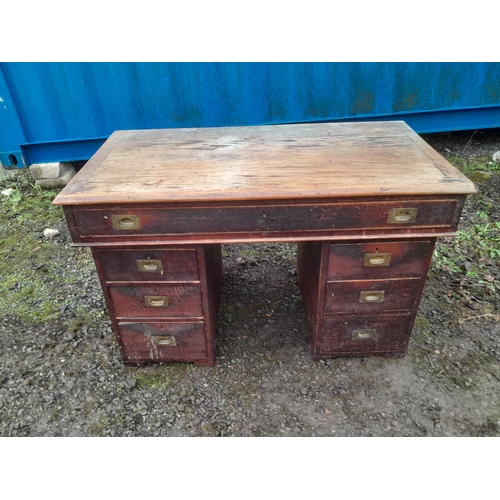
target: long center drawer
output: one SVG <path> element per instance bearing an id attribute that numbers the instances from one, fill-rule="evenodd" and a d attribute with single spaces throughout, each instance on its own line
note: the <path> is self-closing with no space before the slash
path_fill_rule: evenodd
<path id="1" fill-rule="evenodd" d="M 291 205 L 203 207 L 161 208 L 128 207 L 121 209 L 75 209 L 73 213 L 80 237 L 84 239 L 102 236 L 130 237 L 132 235 L 160 235 L 192 233 L 196 234 L 215 233 L 268 232 L 272 233 L 310 231 L 320 231 L 388 228 L 395 229 L 418 227 L 429 228 L 433 227 L 448 228 L 454 224 L 454 216 L 457 205 L 457 199 L 438 199 L 434 200 L 423 200 L 371 202 L 357 202 Z"/>

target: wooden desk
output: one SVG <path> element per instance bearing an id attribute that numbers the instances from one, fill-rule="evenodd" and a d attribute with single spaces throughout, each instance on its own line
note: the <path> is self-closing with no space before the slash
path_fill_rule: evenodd
<path id="1" fill-rule="evenodd" d="M 126 363 L 180 361 L 210 366 L 214 361 L 214 342 L 222 276 L 221 243 L 298 241 L 298 277 L 310 326 L 314 358 L 359 355 L 404 356 L 437 236 L 454 235 L 467 193 L 475 193 L 474 185 L 402 122 L 367 123 L 318 124 L 248 127 L 122 131 L 115 132 L 53 202 L 63 206 L 74 245 L 91 247 L 121 352 Z"/>

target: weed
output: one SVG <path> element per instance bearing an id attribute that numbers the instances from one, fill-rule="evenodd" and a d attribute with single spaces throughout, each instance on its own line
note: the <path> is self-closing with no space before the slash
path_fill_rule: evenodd
<path id="1" fill-rule="evenodd" d="M 500 163 L 492 162 L 490 157 L 485 156 L 470 159 L 459 157 L 451 157 L 447 159 L 465 175 L 472 179 L 471 180 L 480 182 L 487 179 L 483 178 L 479 174 L 477 179 L 472 178 L 476 175 L 481 173 L 500 172 Z"/>
<path id="2" fill-rule="evenodd" d="M 92 323 L 94 318 L 91 312 L 84 309 L 79 306 L 76 311 L 76 317 L 68 322 L 68 326 L 67 327 L 69 331 L 73 332 L 77 332 L 82 326 L 87 325 Z"/>
<path id="3" fill-rule="evenodd" d="M 424 331 L 430 328 L 430 323 L 426 317 L 420 314 L 418 314 L 415 320 L 414 325 L 414 326 L 423 330 Z"/>
<path id="4" fill-rule="evenodd" d="M 171 382 L 170 378 L 164 374 L 144 373 L 138 373 L 136 376 L 137 382 L 139 387 L 145 388 L 149 388 L 162 390 L 169 386 Z"/>
<path id="5" fill-rule="evenodd" d="M 159 364 L 157 365 L 143 367 L 135 376 L 139 387 L 163 390 L 170 385 L 173 381 L 177 379 L 180 375 L 175 365 L 167 365 Z"/>
<path id="6" fill-rule="evenodd" d="M 94 436 L 98 436 L 102 434 L 102 433 L 110 424 L 109 420 L 105 419 L 104 419 L 90 425 L 89 430 L 90 434 Z"/>
<path id="7" fill-rule="evenodd" d="M 460 229 L 455 239 L 450 242 L 440 242 L 435 251 L 432 263 L 434 269 L 440 269 L 453 273 L 457 273 L 467 269 L 466 260 L 478 263 L 487 259 L 495 259 L 500 258 L 500 222 L 492 222 L 488 214 L 483 211 L 478 211 L 475 215 L 473 223 L 465 229 Z M 473 269 L 468 272 L 467 277 L 472 278 L 478 278 L 478 269 Z"/>
<path id="8" fill-rule="evenodd" d="M 22 198 L 22 196 L 19 190 L 15 189 L 9 194 L 10 195 L 5 196 L 5 203 L 6 205 L 10 204 L 13 210 L 16 210 L 18 205 Z"/>

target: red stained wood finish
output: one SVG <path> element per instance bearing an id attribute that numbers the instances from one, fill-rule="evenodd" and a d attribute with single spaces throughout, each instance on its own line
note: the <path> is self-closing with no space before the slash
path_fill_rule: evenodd
<path id="1" fill-rule="evenodd" d="M 222 258 L 220 245 L 196 246 L 191 247 L 147 248 L 126 249 L 92 248 L 96 265 L 110 314 L 114 331 L 125 363 L 168 362 L 191 362 L 198 366 L 209 366 L 214 364 L 214 342 L 217 314 L 222 282 Z M 160 260 L 165 274 L 146 272 L 144 276 L 139 272 L 136 260 L 147 260 L 149 255 L 149 260 Z M 147 307 L 144 296 L 168 297 L 168 307 Z M 154 339 L 159 336 L 175 337 L 176 346 L 159 345 Z M 174 279 L 182 276 L 198 279 L 181 283 Z M 130 272 L 130 281 L 125 280 L 127 271 Z M 114 260 L 117 264 L 106 267 Z M 173 281 L 159 281 L 166 278 Z M 149 279 L 144 281 L 146 274 Z"/>
<path id="2" fill-rule="evenodd" d="M 203 322 L 181 323 L 172 323 L 164 322 L 148 323 L 119 323 L 118 330 L 124 353 L 123 357 L 126 363 L 138 363 L 155 361 L 162 362 L 196 362 L 207 357 L 207 345 L 205 333 L 205 326 Z M 172 338 L 175 345 L 165 346 L 158 343 L 158 339 L 163 337 Z"/>
<path id="3" fill-rule="evenodd" d="M 202 317 L 201 294 L 199 285 L 186 284 L 188 285 L 150 286 L 140 286 L 136 285 L 124 286 L 113 286 L 109 287 L 111 298 L 114 305 L 114 309 L 118 318 L 131 317 Z M 150 297 L 150 303 L 153 304 L 148 306 L 146 297 Z M 155 303 L 163 303 L 165 305 L 154 306 Z"/>
<path id="4" fill-rule="evenodd" d="M 206 273 L 207 273 L 206 286 L 210 288 L 208 293 L 210 310 L 212 315 L 216 318 L 219 307 L 222 284 L 222 250 L 220 244 L 216 244 L 212 245 L 203 245 Z"/>
<path id="5" fill-rule="evenodd" d="M 213 365 L 217 315 L 222 281 L 221 244 L 266 241 L 298 241 L 298 277 L 311 332 L 312 355 L 316 358 L 361 355 L 404 356 L 437 236 L 453 235 L 457 229 L 466 195 L 475 191 L 473 184 L 402 122 L 307 124 L 277 126 L 133 131 L 117 131 L 53 201 L 63 207 L 74 244 L 91 247 L 124 362 L 192 362 L 198 365 Z M 381 301 L 361 301 L 362 292 L 384 293 Z"/>
<path id="6" fill-rule="evenodd" d="M 101 263 L 106 281 L 111 282 L 148 281 L 186 282 L 199 280 L 197 257 L 195 249 L 174 250 L 170 249 L 152 249 L 139 250 L 103 250 L 99 249 L 94 253 Z M 140 267 L 138 261 L 158 261 L 162 264 L 159 271 L 146 271 Z"/>
<path id="7" fill-rule="evenodd" d="M 250 206 L 218 206 L 194 208 L 150 209 L 141 207 L 99 210 L 75 210 L 73 214 L 82 240 L 91 240 L 98 237 L 109 236 L 126 239 L 144 235 L 162 237 L 188 233 L 212 237 L 216 234 L 236 235 L 240 233 L 264 234 L 269 233 L 280 235 L 309 231 L 314 233 L 323 232 L 338 232 L 364 229 L 419 230 L 433 228 L 445 230 L 453 227 L 458 200 L 454 199 L 417 201 L 359 202 L 330 204 Z M 390 211 L 396 208 L 407 208 L 418 209 L 415 222 L 397 224 L 388 222 Z M 134 229 L 114 229 L 112 215 L 137 217 L 139 227 Z"/>
<path id="8" fill-rule="evenodd" d="M 382 280 L 343 281 L 327 282 L 326 287 L 324 313 L 329 314 L 349 313 L 370 314 L 411 309 L 415 297 L 420 283 L 420 278 L 410 278 L 408 279 Z M 363 291 L 368 297 L 368 301 L 362 302 L 362 296 Z M 370 297 L 377 297 L 378 301 L 369 301 Z"/>
<path id="9" fill-rule="evenodd" d="M 302 296 L 312 332 L 316 332 L 316 327 L 318 316 L 319 293 L 321 289 L 322 273 L 321 273 L 324 250 L 324 243 L 320 241 L 315 241 L 311 242 L 299 242 L 297 249 L 297 273 Z"/>
<path id="10" fill-rule="evenodd" d="M 315 359 L 339 356 L 376 355 L 399 356 L 404 354 L 411 329 L 414 321 L 436 239 L 420 240 L 341 243 L 323 242 L 319 244 L 311 242 L 300 243 L 298 253 L 298 274 L 306 312 L 312 333 L 312 346 Z M 365 267 L 365 254 L 391 253 L 390 265 L 378 267 Z M 354 330 L 366 329 L 377 330 L 377 334 L 369 338 L 347 339 L 347 329 L 352 323 Z M 371 291 L 383 292 L 383 302 L 360 302 L 360 293 Z M 335 280 L 336 277 L 351 277 L 356 279 Z M 395 343 L 391 350 L 386 347 L 393 339 Z M 362 323 L 357 322 L 356 318 L 362 318 Z"/>
<path id="11" fill-rule="evenodd" d="M 402 314 L 380 314 L 367 316 L 361 315 L 336 316 L 332 315 L 326 316 L 322 332 L 318 336 L 317 348 L 316 357 L 373 355 L 386 355 L 399 356 L 405 353 L 409 341 L 411 326 L 411 314 L 407 312 Z"/>
<path id="12" fill-rule="evenodd" d="M 368 242 L 352 244 L 330 244 L 327 275 L 331 278 L 338 279 L 358 279 L 392 277 L 392 278 L 419 277 L 427 272 L 427 266 L 430 254 L 434 246 L 434 242 L 430 240 L 417 241 L 375 242 Z M 389 254 L 389 265 L 365 265 L 365 258 L 367 254 L 371 255 L 382 254 Z"/>

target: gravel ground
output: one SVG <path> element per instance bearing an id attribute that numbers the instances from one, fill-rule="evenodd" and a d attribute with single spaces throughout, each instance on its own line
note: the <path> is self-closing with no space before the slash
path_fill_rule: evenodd
<path id="1" fill-rule="evenodd" d="M 88 249 L 72 248 L 61 210 L 49 206 L 54 193 L 45 200 L 46 219 L 25 218 L 19 231 L 22 202 L 2 201 L 2 258 L 10 265 L 1 272 L 5 285 L 0 323 L 0 436 L 498 436 L 500 432 L 500 329 L 498 256 L 475 253 L 473 246 L 455 247 L 453 242 L 442 241 L 427 281 L 408 352 L 404 359 L 374 357 L 333 359 L 314 363 L 309 346 L 308 331 L 295 268 L 295 244 L 236 245 L 223 247 L 224 281 L 217 340 L 215 367 L 195 367 L 189 364 L 123 365 L 112 331 L 98 280 Z M 500 149 L 500 130 L 426 135 L 424 139 L 446 156 L 468 160 L 491 155 Z M 472 231 L 486 217 L 491 225 L 499 219 L 500 176 L 494 173 L 477 183 L 481 193 L 468 199 L 460 229 Z M 35 199 L 33 194 L 26 183 L 18 189 L 24 199 Z M 50 239 L 42 235 L 46 227 L 58 229 L 60 234 Z M 2 180 L 2 190 L 11 185 L 12 179 Z M 500 239 L 489 231 L 491 244 Z"/>

